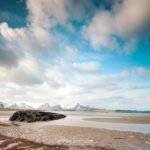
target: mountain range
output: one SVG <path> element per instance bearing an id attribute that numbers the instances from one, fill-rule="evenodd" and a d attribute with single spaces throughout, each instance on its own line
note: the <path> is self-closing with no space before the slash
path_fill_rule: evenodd
<path id="1" fill-rule="evenodd" d="M 0 109 L 24 109 L 22 110 L 29 109 L 37 109 L 43 111 L 77 111 L 81 112 L 84 111 L 101 112 L 108 112 L 106 113 L 110 112 L 123 113 L 150 113 L 149 109 L 148 111 L 129 110 L 110 110 L 97 108 L 91 107 L 87 105 L 82 105 L 78 103 L 73 106 L 62 107 L 61 105 L 52 103 L 45 103 L 36 108 L 33 107 L 25 103 L 12 103 L 0 102 Z"/>
<path id="2" fill-rule="evenodd" d="M 36 109 L 40 110 L 45 111 L 64 111 L 62 110 L 67 111 L 90 111 L 93 109 L 88 106 L 80 105 L 78 102 L 76 105 L 65 108 L 60 105 L 56 104 L 52 104 L 46 103 L 38 107 Z M 8 103 L 0 102 L 0 109 L 35 109 L 35 108 L 31 107 L 33 106 L 28 105 L 25 103 Z"/>
<path id="3" fill-rule="evenodd" d="M 8 103 L 0 102 L 0 109 L 33 109 L 33 107 L 29 105 L 28 105 L 25 103 L 17 103 L 19 104 L 15 103 Z"/>

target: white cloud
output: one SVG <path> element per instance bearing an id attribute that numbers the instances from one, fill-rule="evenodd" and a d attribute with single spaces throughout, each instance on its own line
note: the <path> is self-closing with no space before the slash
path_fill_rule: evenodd
<path id="1" fill-rule="evenodd" d="M 71 20 L 81 20 L 87 18 L 88 18 L 87 10 L 90 12 L 88 13 L 92 13 L 96 11 L 96 7 L 94 3 L 90 0 L 75 1 L 73 0 L 34 0 L 27 0 L 27 7 L 29 11 L 29 14 L 28 19 L 31 25 L 32 26 L 36 27 L 40 27 L 46 29 L 50 28 L 58 24 L 64 25 L 68 31 L 74 31 L 74 27 L 73 27 L 72 23 L 68 22 Z"/>
<path id="2" fill-rule="evenodd" d="M 25 57 L 20 60 L 19 65 L 14 68 L 10 68 L 12 69 L 0 67 L 0 82 L 3 83 L 14 83 L 20 85 L 27 85 L 42 84 L 42 83 L 44 80 L 43 69 L 38 65 L 36 60 L 30 55 L 27 54 Z"/>
<path id="3" fill-rule="evenodd" d="M 61 71 L 54 67 L 55 68 L 52 67 L 50 68 L 46 71 L 46 73 L 47 81 L 46 81 L 51 87 L 58 88 L 65 85 L 65 82 L 67 82 L 67 78 L 66 77 L 65 72 Z"/>
<path id="4" fill-rule="evenodd" d="M 62 52 L 65 58 L 67 59 L 74 60 L 78 58 L 79 57 L 79 53 L 77 49 L 69 46 L 67 46 L 63 52 Z"/>
<path id="5" fill-rule="evenodd" d="M 50 65 L 47 71 L 45 73 L 42 69 L 37 67 L 39 66 L 33 61 L 26 60 L 22 65 L 24 68 L 25 72 L 29 72 L 34 75 L 35 78 L 38 74 L 42 78 L 43 84 L 34 84 L 34 86 L 29 85 L 26 81 L 28 78 L 22 82 L 25 74 L 21 73 L 19 77 L 15 79 L 13 83 L 10 83 L 10 79 L 6 84 L 6 80 L 2 82 L 8 73 L 7 71 L 5 74 L 4 70 L 1 70 L 0 78 L 2 78 L 0 88 L 2 92 L 0 96 L 1 100 L 5 99 L 5 100 L 9 101 L 10 99 L 16 101 L 27 102 L 30 104 L 34 103 L 40 104 L 46 102 L 55 102 L 56 104 L 69 105 L 75 104 L 77 102 L 87 105 L 87 104 L 103 108 L 116 109 L 114 108 L 131 109 L 149 109 L 150 107 L 149 105 L 146 105 L 150 102 L 149 99 L 149 93 L 150 87 L 146 86 L 144 82 L 140 84 L 130 81 L 131 77 L 130 77 L 128 72 L 124 71 L 117 74 L 105 75 L 101 74 L 97 75 L 97 74 L 88 75 L 78 74 L 74 74 L 71 76 L 70 72 L 72 68 L 66 64 L 69 68 L 61 67 L 66 65 L 60 62 L 54 65 Z M 16 70 L 11 72 L 10 73 L 8 80 L 10 77 L 13 82 L 12 78 Z M 26 67 L 28 66 L 32 66 L 31 68 Z"/>
<path id="6" fill-rule="evenodd" d="M 131 84 L 127 84 L 125 88 L 125 89 L 130 90 L 144 90 L 148 88 L 150 88 L 150 87 L 147 86 L 143 84 L 133 84 L 129 83 Z"/>
<path id="7" fill-rule="evenodd" d="M 88 26 L 84 28 L 84 33 L 86 38 L 90 40 L 94 48 L 105 47 L 109 48 L 110 49 L 118 49 L 120 48 L 119 43 L 117 40 L 116 36 L 119 37 L 123 38 L 123 40 L 127 41 L 128 45 L 125 45 L 125 46 L 123 50 L 127 52 L 132 51 L 135 44 L 136 39 L 138 35 L 147 34 L 146 30 L 149 30 L 150 20 L 150 11 L 149 7 L 150 5 L 150 1 L 148 0 L 123 0 L 123 2 L 121 3 L 115 3 L 111 11 L 101 10 L 95 15 L 92 21 Z"/>
<path id="8" fill-rule="evenodd" d="M 31 26 L 30 26 L 22 28 L 16 28 L 14 29 L 8 26 L 8 24 L 4 22 L 0 24 L 0 31 L 2 38 L 4 38 L 7 45 L 9 45 L 13 46 L 14 49 L 17 49 L 18 53 L 20 51 L 33 51 L 35 52 L 39 50 L 43 51 L 43 49 L 50 48 L 52 44 L 52 41 L 51 36 L 48 31 L 42 28 L 38 27 L 31 28 L 33 27 Z"/>
<path id="9" fill-rule="evenodd" d="M 32 26 L 33 25 L 34 27 L 38 26 L 37 27 L 47 28 L 51 27 L 56 24 L 59 23 L 60 23 L 64 24 L 68 18 L 68 14 L 65 7 L 66 7 L 66 1 L 64 0 L 58 1 L 60 0 L 50 0 L 52 1 L 46 0 L 28 0 L 27 3 L 27 7 L 29 11 L 29 20 Z"/>
<path id="10" fill-rule="evenodd" d="M 142 67 L 139 67 L 135 68 L 135 73 L 141 76 L 145 76 L 149 77 L 150 75 L 150 69 L 146 69 Z"/>
<path id="11" fill-rule="evenodd" d="M 100 66 L 98 62 L 93 61 L 89 61 L 87 62 L 83 62 L 73 63 L 71 66 L 76 70 L 82 73 L 95 73 L 100 71 Z"/>
<path id="12" fill-rule="evenodd" d="M 5 49 L 5 47 L 1 46 L 0 47 L 0 65 L 4 67 L 10 68 L 14 66 L 17 66 L 18 64 L 18 58 L 17 54 L 13 51 L 9 49 Z"/>

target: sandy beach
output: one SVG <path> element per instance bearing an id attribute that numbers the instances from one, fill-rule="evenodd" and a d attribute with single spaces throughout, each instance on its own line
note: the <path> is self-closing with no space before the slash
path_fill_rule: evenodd
<path id="1" fill-rule="evenodd" d="M 0 115 L 4 120 L 3 122 L 1 119 L 0 130 L 0 149 L 4 150 L 5 149 L 12 149 L 14 148 L 19 149 L 20 146 L 23 149 L 55 149 L 61 150 L 65 149 L 76 150 L 81 149 L 92 150 L 96 149 L 97 150 L 150 150 L 150 134 L 148 133 L 114 130 L 102 128 L 96 128 L 87 126 L 78 126 L 76 123 L 74 126 L 70 123 L 72 125 L 63 125 L 63 119 L 59 121 L 40 122 L 32 123 L 17 123 L 19 122 L 11 123 L 7 119 L 14 111 L 0 111 Z M 139 124 L 145 124 L 150 126 L 148 121 L 150 117 L 149 115 L 144 115 L 138 114 L 140 115 L 122 114 L 96 114 L 72 112 L 66 112 L 67 116 L 82 117 L 84 121 L 88 120 L 87 123 L 90 121 L 94 123 L 99 123 L 104 122 L 108 124 L 112 123 L 123 124 L 129 123 L 130 125 L 135 126 Z M 38 147 L 34 146 L 38 144 L 40 145 Z M 85 116 L 90 117 L 89 119 Z"/>

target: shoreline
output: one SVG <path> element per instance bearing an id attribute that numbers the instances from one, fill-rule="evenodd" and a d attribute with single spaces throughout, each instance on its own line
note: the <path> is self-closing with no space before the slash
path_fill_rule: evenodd
<path id="1" fill-rule="evenodd" d="M 14 122 L 6 121 L 0 122 L 0 135 L 14 138 L 14 140 L 17 139 L 21 140 L 24 144 L 22 145 L 26 146 L 26 141 L 32 141 L 29 145 L 34 147 L 34 143 L 41 143 L 47 145 L 52 146 L 56 145 L 61 150 L 69 149 L 70 150 L 112 150 L 146 150 L 150 149 L 150 133 L 144 133 L 129 131 L 122 131 L 111 129 L 97 128 L 89 127 L 85 124 L 85 127 L 77 126 L 76 121 L 80 121 L 84 123 L 89 123 L 89 121 L 81 121 L 81 119 L 85 119 L 85 113 L 72 112 L 72 116 L 76 118 L 80 118 L 80 120 L 73 120 L 76 122 L 72 122 L 71 118 L 66 119 L 62 119 L 54 121 L 42 122 L 29 123 L 21 122 Z M 131 119 L 135 118 L 137 120 L 141 118 L 146 119 L 150 116 L 142 115 L 130 115 L 98 114 L 94 115 L 90 113 L 87 119 L 99 119 L 99 118 L 108 120 L 123 119 L 127 117 Z M 1 117 L 4 116 L 8 119 L 12 112 L 5 111 L 7 112 L 0 112 Z M 63 125 L 56 122 L 66 122 L 70 120 L 74 126 Z M 133 124 L 133 127 L 135 127 L 139 124 Z M 68 111 L 67 114 L 63 114 L 70 116 Z M 1 139 L 0 143 L 4 143 Z M 90 122 L 95 123 L 95 120 Z M 112 125 L 108 122 L 107 124 Z M 99 122 L 96 123 L 100 125 Z M 51 149 L 54 150 L 56 149 Z M 1 150 L 1 146 L 0 149 Z"/>
<path id="2" fill-rule="evenodd" d="M 145 115 L 137 114 L 138 115 L 134 114 L 110 114 L 102 113 L 78 112 L 64 112 L 60 111 L 62 112 L 56 112 L 59 113 L 64 114 L 67 116 L 66 118 L 52 121 L 40 122 L 35 122 L 31 125 L 34 126 L 42 127 L 46 126 L 55 125 L 69 126 L 74 127 L 72 126 L 78 127 L 93 128 L 100 129 L 104 129 L 120 131 L 124 131 L 142 133 L 150 133 L 150 115 L 144 114 Z M 9 118 L 15 111 L 0 111 L 0 122 L 10 123 Z M 17 122 L 22 126 L 31 126 L 24 123 L 26 122 Z"/>

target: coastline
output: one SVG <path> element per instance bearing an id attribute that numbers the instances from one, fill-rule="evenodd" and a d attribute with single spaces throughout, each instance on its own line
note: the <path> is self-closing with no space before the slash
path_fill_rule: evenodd
<path id="1" fill-rule="evenodd" d="M 61 147 L 60 150 L 64 147 L 67 149 L 74 150 L 82 149 L 91 150 L 125 150 L 146 150 L 150 149 L 150 134 L 148 133 L 141 133 L 125 131 L 110 130 L 106 129 L 101 129 L 89 127 L 72 126 L 62 125 L 55 125 L 54 121 L 50 122 L 46 122 L 26 123 L 14 122 L 12 123 L 8 121 L 5 121 L 0 123 L 0 134 L 7 137 L 11 137 L 15 138 L 24 139 L 26 144 L 26 140 L 29 141 L 40 143 L 53 146 L 56 145 Z M 8 112 L 7 111 L 6 116 L 10 115 L 13 112 Z M 82 112 L 77 115 L 81 116 Z M 114 118 L 106 118 L 109 119 L 116 119 Z M 66 121 L 62 119 L 61 119 L 60 121 Z M 105 117 L 111 117 L 106 115 Z M 97 116 L 95 116 L 95 119 L 97 119 Z M 132 125 L 136 126 L 136 123 Z M 4 141 L 0 141 L 1 144 Z M 3 112 L 3 117 L 5 113 Z M 84 112 L 83 116 L 85 116 Z M 120 116 L 118 113 L 118 117 Z M 114 117 L 114 115 L 111 116 Z M 93 122 L 95 121 L 90 121 Z"/>

